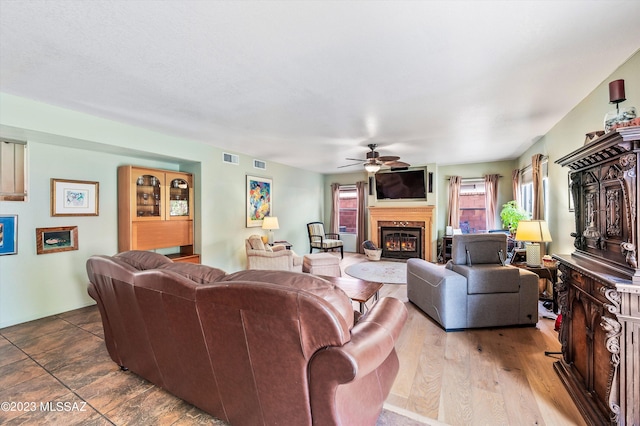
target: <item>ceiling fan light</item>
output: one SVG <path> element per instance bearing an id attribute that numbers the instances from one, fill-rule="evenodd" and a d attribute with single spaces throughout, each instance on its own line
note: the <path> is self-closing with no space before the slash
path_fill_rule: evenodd
<path id="1" fill-rule="evenodd" d="M 375 173 L 380 170 L 380 165 L 372 163 L 368 163 L 364 165 L 365 170 L 369 173 Z"/>

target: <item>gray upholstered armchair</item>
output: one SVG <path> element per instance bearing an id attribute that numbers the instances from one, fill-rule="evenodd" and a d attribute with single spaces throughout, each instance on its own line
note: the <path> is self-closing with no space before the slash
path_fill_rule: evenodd
<path id="1" fill-rule="evenodd" d="M 251 235 L 245 242 L 245 246 L 247 258 L 247 269 L 278 270 L 282 270 L 302 272 L 302 258 L 296 255 L 292 250 L 288 250 L 283 246 L 277 246 L 271 247 L 264 244 L 259 235 Z"/>
<path id="2" fill-rule="evenodd" d="M 341 258 L 343 258 L 343 243 L 340 239 L 339 234 L 333 233 L 325 233 L 323 222 L 312 222 L 307 224 L 310 246 L 310 253 L 312 253 L 314 248 L 325 251 L 336 249 L 340 249 Z"/>
<path id="3" fill-rule="evenodd" d="M 506 258 L 507 237 L 503 234 L 470 234 L 453 236 L 452 259 L 445 265 L 436 265 L 420 259 L 409 259 L 407 263 L 407 288 L 409 300 L 440 324 L 445 330 L 516 325 L 536 325 L 538 318 L 538 277 L 532 272 L 508 265 L 503 265 L 500 253 Z"/>

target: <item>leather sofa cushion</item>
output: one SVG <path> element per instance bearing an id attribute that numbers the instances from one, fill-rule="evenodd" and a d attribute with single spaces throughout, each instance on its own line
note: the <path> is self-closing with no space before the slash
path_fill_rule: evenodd
<path id="1" fill-rule="evenodd" d="M 167 263 L 169 264 L 164 264 L 158 267 L 158 269 L 170 270 L 179 274 L 199 284 L 207 284 L 215 282 L 219 280 L 226 275 L 226 272 L 220 269 L 212 267 L 206 265 L 186 263 Z"/>
<path id="2" fill-rule="evenodd" d="M 246 270 L 228 274 L 222 278 L 217 282 L 249 281 L 275 284 L 297 289 L 303 290 L 327 301 L 337 310 L 344 319 L 349 330 L 354 325 L 354 311 L 350 300 L 343 291 L 333 284 L 315 275 L 286 271 L 254 270 Z"/>
<path id="3" fill-rule="evenodd" d="M 467 294 L 515 293 L 520 292 L 520 272 L 519 268 L 510 266 L 494 265 L 476 265 L 472 266 L 464 265 L 452 265 L 453 271 L 459 273 L 467 278 Z"/>
<path id="4" fill-rule="evenodd" d="M 173 263 L 173 261 L 167 257 L 161 254 L 153 252 L 137 250 L 133 250 L 131 251 L 122 252 L 113 256 L 113 257 L 130 265 L 139 270 L 155 269 L 160 267 L 160 266 Z"/>

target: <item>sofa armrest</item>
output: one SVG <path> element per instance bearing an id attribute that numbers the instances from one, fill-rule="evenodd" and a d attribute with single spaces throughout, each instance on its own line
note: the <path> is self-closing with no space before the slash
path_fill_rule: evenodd
<path id="1" fill-rule="evenodd" d="M 293 253 L 289 250 L 272 251 L 260 250 L 255 250 L 251 249 L 247 251 L 247 256 L 255 256 L 269 258 L 285 257 L 289 256 L 293 257 Z"/>
<path id="2" fill-rule="evenodd" d="M 366 315 L 359 319 L 358 323 L 351 329 L 351 340 L 340 347 L 333 346 L 319 351 L 314 356 L 311 362 L 310 370 L 312 382 L 314 378 L 325 380 L 329 377 L 333 377 L 337 384 L 347 383 L 367 375 L 380 366 L 389 356 L 393 350 L 407 318 L 407 309 L 401 301 L 394 298 L 386 297 L 379 300 Z"/>

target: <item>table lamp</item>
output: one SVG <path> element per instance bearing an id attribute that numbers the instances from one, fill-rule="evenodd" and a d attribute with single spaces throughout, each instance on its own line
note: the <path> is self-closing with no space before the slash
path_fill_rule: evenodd
<path id="1" fill-rule="evenodd" d="M 274 240 L 274 235 L 273 230 L 275 229 L 279 229 L 279 226 L 277 217 L 266 216 L 263 220 L 262 228 L 268 230 L 268 244 L 273 244 Z"/>
<path id="2" fill-rule="evenodd" d="M 526 247 L 526 259 L 528 267 L 539 267 L 542 265 L 540 248 L 540 242 L 551 242 L 552 240 L 546 221 L 542 220 L 532 220 L 526 221 L 524 220 L 519 222 L 516 231 L 515 240 L 520 241 L 527 242 Z"/>

